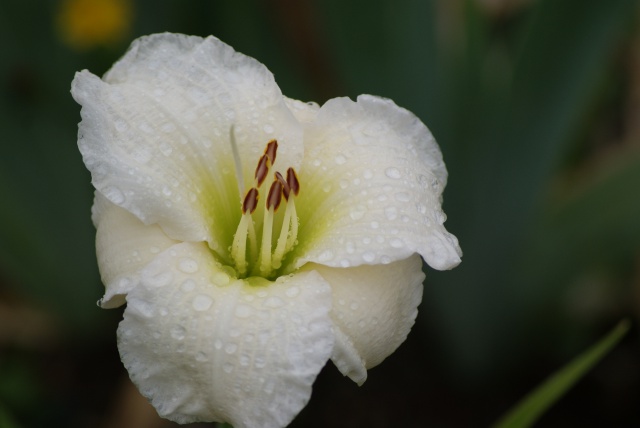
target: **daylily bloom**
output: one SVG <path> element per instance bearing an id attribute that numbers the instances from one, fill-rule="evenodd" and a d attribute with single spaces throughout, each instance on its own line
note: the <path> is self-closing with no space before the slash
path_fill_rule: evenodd
<path id="1" fill-rule="evenodd" d="M 163 34 L 140 38 L 101 80 L 86 70 L 77 74 L 72 85 L 73 96 L 82 106 L 78 144 L 96 189 L 93 218 L 97 231 L 96 247 L 100 272 L 107 291 L 99 304 L 107 309 L 127 304 L 118 331 L 118 350 L 131 378 L 162 416 L 180 423 L 199 421 L 226 421 L 237 427 L 286 426 L 309 400 L 313 381 L 329 358 L 344 375 L 362 385 L 370 368 L 380 363 L 404 341 L 414 322 L 422 295 L 422 258 L 435 269 L 450 269 L 460 262 L 461 253 L 456 238 L 445 230 L 440 198 L 448 176 L 439 148 L 425 125 L 411 113 L 387 99 L 362 94 L 355 102 L 347 98 L 332 99 L 322 106 L 284 98 L 269 71 L 257 61 L 239 53 L 217 39 Z"/>

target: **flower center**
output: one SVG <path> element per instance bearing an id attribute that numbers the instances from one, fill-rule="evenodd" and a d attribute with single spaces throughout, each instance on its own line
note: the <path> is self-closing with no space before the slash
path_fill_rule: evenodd
<path id="1" fill-rule="evenodd" d="M 264 153 L 258 161 L 254 176 L 254 185 L 244 193 L 244 197 L 241 204 L 242 215 L 236 231 L 230 251 L 239 277 L 258 276 L 265 278 L 272 279 L 276 276 L 285 256 L 297 243 L 298 225 L 298 220 L 295 207 L 295 198 L 301 189 L 295 170 L 291 167 L 286 170 L 286 179 L 280 172 L 276 171 L 267 193 L 263 214 L 261 236 L 256 231 L 256 225 L 253 218 L 254 213 L 259 206 L 260 192 L 266 189 L 265 183 L 271 169 L 275 163 L 278 146 L 277 140 L 270 140 L 266 146 Z M 284 216 L 277 217 L 282 219 L 279 235 L 274 247 L 273 240 L 275 215 L 284 198 L 285 205 Z M 236 167 L 240 176 L 239 162 L 236 155 Z M 232 145 L 235 144 L 232 134 Z"/>

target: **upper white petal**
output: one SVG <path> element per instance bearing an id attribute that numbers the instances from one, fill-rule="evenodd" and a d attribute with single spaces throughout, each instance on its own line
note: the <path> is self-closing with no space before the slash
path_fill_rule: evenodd
<path id="1" fill-rule="evenodd" d="M 170 248 L 160 255 L 142 271 L 140 284 L 127 294 L 127 307 L 118 331 L 119 348 L 122 360 L 133 381 L 163 417 L 182 423 L 201 421 L 228 421 L 235 427 L 285 427 L 309 400 L 313 381 L 329 357 L 333 347 L 333 335 L 329 314 L 331 299 L 329 286 L 317 272 L 305 272 L 282 278 L 272 283 L 257 284 L 231 278 L 213 259 L 205 244 L 183 243 Z"/>
<path id="2" fill-rule="evenodd" d="M 106 288 L 104 297 L 98 303 L 104 308 L 111 308 L 120 306 L 125 303 L 125 296 L 138 282 L 139 272 L 161 252 L 178 242 L 171 239 L 156 225 L 145 226 L 132 214 L 109 201 L 100 193 L 96 190 L 94 205 L 92 209 L 92 217 L 97 230 L 96 239 L 96 252 L 101 278 Z"/>
<path id="3" fill-rule="evenodd" d="M 268 141 L 276 137 L 281 147 L 276 165 L 299 167 L 303 153 L 301 127 L 287 107 L 271 73 L 260 63 L 235 51 L 227 45 L 212 37 L 206 39 L 170 34 L 158 34 L 136 40 L 123 58 L 115 64 L 102 80 L 86 71 L 78 73 L 72 85 L 72 95 L 82 106 L 82 121 L 79 127 L 79 146 L 96 188 L 112 202 L 127 209 L 146 224 L 158 223 L 166 233 L 174 239 L 194 241 L 207 240 L 212 249 L 224 254 L 229 245 L 239 217 L 240 194 L 236 177 L 230 140 L 232 125 L 241 157 L 244 182 L 250 187 L 257 161 Z"/>
<path id="4" fill-rule="evenodd" d="M 446 169 L 438 146 L 428 129 L 415 115 L 386 99 L 362 95 L 354 102 L 347 98 L 332 99 L 320 108 L 314 121 L 305 126 L 305 158 L 300 174 L 301 190 L 297 206 L 301 224 L 294 266 L 300 266 L 309 261 L 336 267 L 343 267 L 390 262 L 407 258 L 414 253 L 420 253 L 429 265 L 437 269 L 450 269 L 460 262 L 461 252 L 456 238 L 447 232 L 443 224 L 446 218 L 441 209 L 441 195 L 447 180 Z"/>
<path id="5" fill-rule="evenodd" d="M 407 337 L 417 315 L 417 308 L 422 298 L 424 274 L 422 270 L 422 260 L 417 254 L 406 259 L 386 265 L 366 265 L 350 268 L 334 268 L 312 263 L 305 265 L 304 270 L 316 270 L 331 286 L 333 303 L 331 313 L 336 339 L 332 360 L 341 372 L 360 385 L 366 380 L 367 370 L 379 364 L 397 348 Z"/>

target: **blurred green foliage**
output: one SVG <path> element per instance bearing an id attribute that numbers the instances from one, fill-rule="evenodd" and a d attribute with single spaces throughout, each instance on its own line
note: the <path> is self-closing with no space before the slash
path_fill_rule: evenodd
<path id="1" fill-rule="evenodd" d="M 54 317 L 65 340 L 90 347 L 115 347 L 113 326 L 120 314 L 99 310 L 95 305 L 102 292 L 93 249 L 94 232 L 90 219 L 92 188 L 75 143 L 80 110 L 68 93 L 74 72 L 85 68 L 102 75 L 136 36 L 163 31 L 215 36 L 267 65 L 288 97 L 323 102 L 330 97 L 371 93 L 388 97 L 417 114 L 431 129 L 442 148 L 451 177 L 444 196 L 448 229 L 458 237 L 465 253 L 462 264 L 450 273 L 429 271 L 416 334 L 434 357 L 428 362 L 457 394 L 478 394 L 491 382 L 494 394 L 512 392 L 511 383 L 539 374 L 540 364 L 567 360 L 618 318 L 637 315 L 638 258 L 640 247 L 640 146 L 633 111 L 627 107 L 635 102 L 633 56 L 639 48 L 638 3 L 632 0 L 550 0 L 528 1 L 439 0 L 333 0 L 135 1 L 131 33 L 123 36 L 122 43 L 78 52 L 61 42 L 55 26 L 62 0 L 0 0 L 0 202 L 0 300 L 34 306 Z M 18 377 L 25 383 L 38 382 L 14 370 L 0 353 L 0 403 L 8 402 L 3 387 Z M 511 403 L 490 403 L 491 422 Z M 638 356 L 637 335 L 631 335 L 634 341 L 627 350 Z M 0 352 L 24 346 L 0 342 Z M 630 368 L 640 381 L 638 362 Z"/>

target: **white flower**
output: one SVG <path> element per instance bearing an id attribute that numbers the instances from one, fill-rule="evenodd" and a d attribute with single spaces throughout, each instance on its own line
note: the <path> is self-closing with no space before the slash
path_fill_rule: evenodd
<path id="1" fill-rule="evenodd" d="M 127 304 L 118 332 L 119 353 L 133 381 L 163 417 L 182 423 L 197 421 L 228 421 L 236 427 L 285 426 L 309 400 L 313 380 L 329 358 L 345 375 L 362 385 L 370 368 L 380 363 L 404 341 L 415 319 L 422 294 L 422 257 L 435 269 L 450 269 L 461 261 L 457 240 L 444 229 L 440 202 L 447 175 L 439 148 L 427 128 L 412 114 L 384 98 L 362 95 L 354 102 L 347 98 L 332 99 L 321 107 L 285 98 L 266 67 L 216 39 L 162 34 L 137 39 L 123 58 L 101 79 L 86 71 L 77 74 L 72 86 L 73 97 L 82 105 L 78 144 L 97 191 L 92 216 L 97 229 L 97 256 L 106 292 L 100 303 L 105 309 Z"/>

